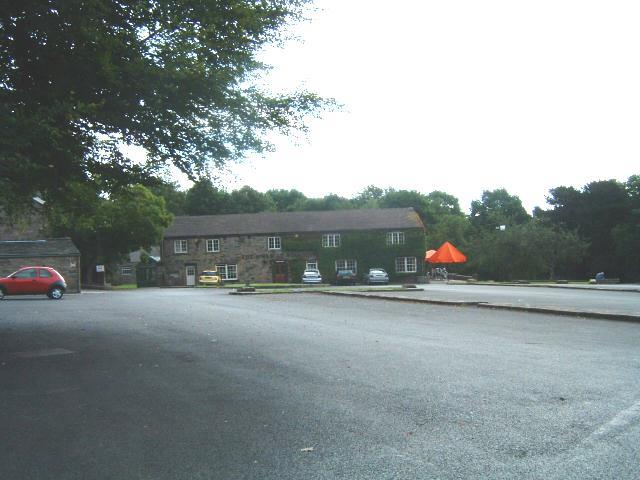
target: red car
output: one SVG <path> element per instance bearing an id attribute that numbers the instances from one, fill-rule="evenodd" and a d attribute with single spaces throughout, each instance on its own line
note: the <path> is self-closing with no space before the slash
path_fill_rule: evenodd
<path id="1" fill-rule="evenodd" d="M 37 266 L 30 266 L 22 268 L 8 276 L 0 278 L 0 300 L 6 295 L 37 294 L 45 294 L 52 299 L 61 299 L 67 287 L 65 280 L 55 269 L 49 267 Z"/>

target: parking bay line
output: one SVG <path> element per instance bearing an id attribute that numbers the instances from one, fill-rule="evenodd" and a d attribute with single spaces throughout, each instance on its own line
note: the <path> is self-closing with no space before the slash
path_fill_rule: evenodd
<path id="1" fill-rule="evenodd" d="M 16 352 L 12 354 L 14 357 L 23 358 L 34 358 L 54 356 L 63 355 L 73 354 L 76 352 L 62 348 L 49 348 L 51 349 L 36 350 L 32 351 Z"/>

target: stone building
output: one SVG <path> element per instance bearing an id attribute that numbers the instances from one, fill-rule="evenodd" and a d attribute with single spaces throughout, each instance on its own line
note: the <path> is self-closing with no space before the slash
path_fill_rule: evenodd
<path id="1" fill-rule="evenodd" d="M 162 244 L 162 270 L 161 281 L 166 285 L 195 285 L 200 271 L 216 267 L 224 281 L 253 282 L 299 282 L 304 268 L 318 268 L 326 281 L 332 281 L 337 269 L 354 269 L 359 276 L 372 267 L 386 268 L 392 281 L 413 281 L 424 272 L 425 227 L 413 208 L 393 208 L 304 212 L 265 212 L 261 213 L 202 216 L 178 216 L 165 232 Z"/>
<path id="2" fill-rule="evenodd" d="M 66 280 L 68 293 L 80 293 L 80 252 L 69 238 L 57 238 L 59 239 L 35 240 L 8 240 L 0 241 L 0 275 L 5 276 L 10 274 L 24 266 L 46 266 L 51 267 L 58 271 Z"/>
<path id="3" fill-rule="evenodd" d="M 112 266 L 111 282 L 113 285 L 117 285 L 137 283 L 137 270 L 140 265 L 144 255 L 146 255 L 148 259 L 148 265 L 155 267 L 160 261 L 160 246 L 154 246 L 148 251 L 141 249 L 131 252 L 121 261 Z"/>

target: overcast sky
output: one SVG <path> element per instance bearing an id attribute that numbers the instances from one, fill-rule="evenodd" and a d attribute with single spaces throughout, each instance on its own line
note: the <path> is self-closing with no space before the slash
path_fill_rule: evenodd
<path id="1" fill-rule="evenodd" d="M 581 186 L 593 180 L 616 178 L 622 180 L 640 172 L 640 1 L 543 0 L 529 1 L 499 0 L 454 0 L 438 1 L 316 0 L 311 20 L 294 28 L 302 41 L 288 43 L 284 49 L 268 49 L 262 58 L 275 68 L 264 80 L 275 90 L 303 87 L 344 104 L 343 109 L 309 122 L 311 130 L 307 138 L 276 138 L 276 152 L 252 158 L 232 168 L 233 175 L 224 179 L 229 190 L 247 184 L 263 192 L 271 188 L 295 188 L 312 197 L 333 193 L 351 197 L 368 185 L 422 191 L 442 190 L 458 197 L 463 211 L 486 190 L 504 188 L 521 198 L 527 210 L 544 205 L 548 189 L 561 185 Z"/>

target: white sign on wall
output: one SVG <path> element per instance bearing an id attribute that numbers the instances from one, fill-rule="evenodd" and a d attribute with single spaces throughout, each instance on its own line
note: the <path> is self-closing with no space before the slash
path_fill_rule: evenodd
<path id="1" fill-rule="evenodd" d="M 104 269 L 104 265 L 96 265 L 96 272 L 101 273 L 105 271 Z"/>

